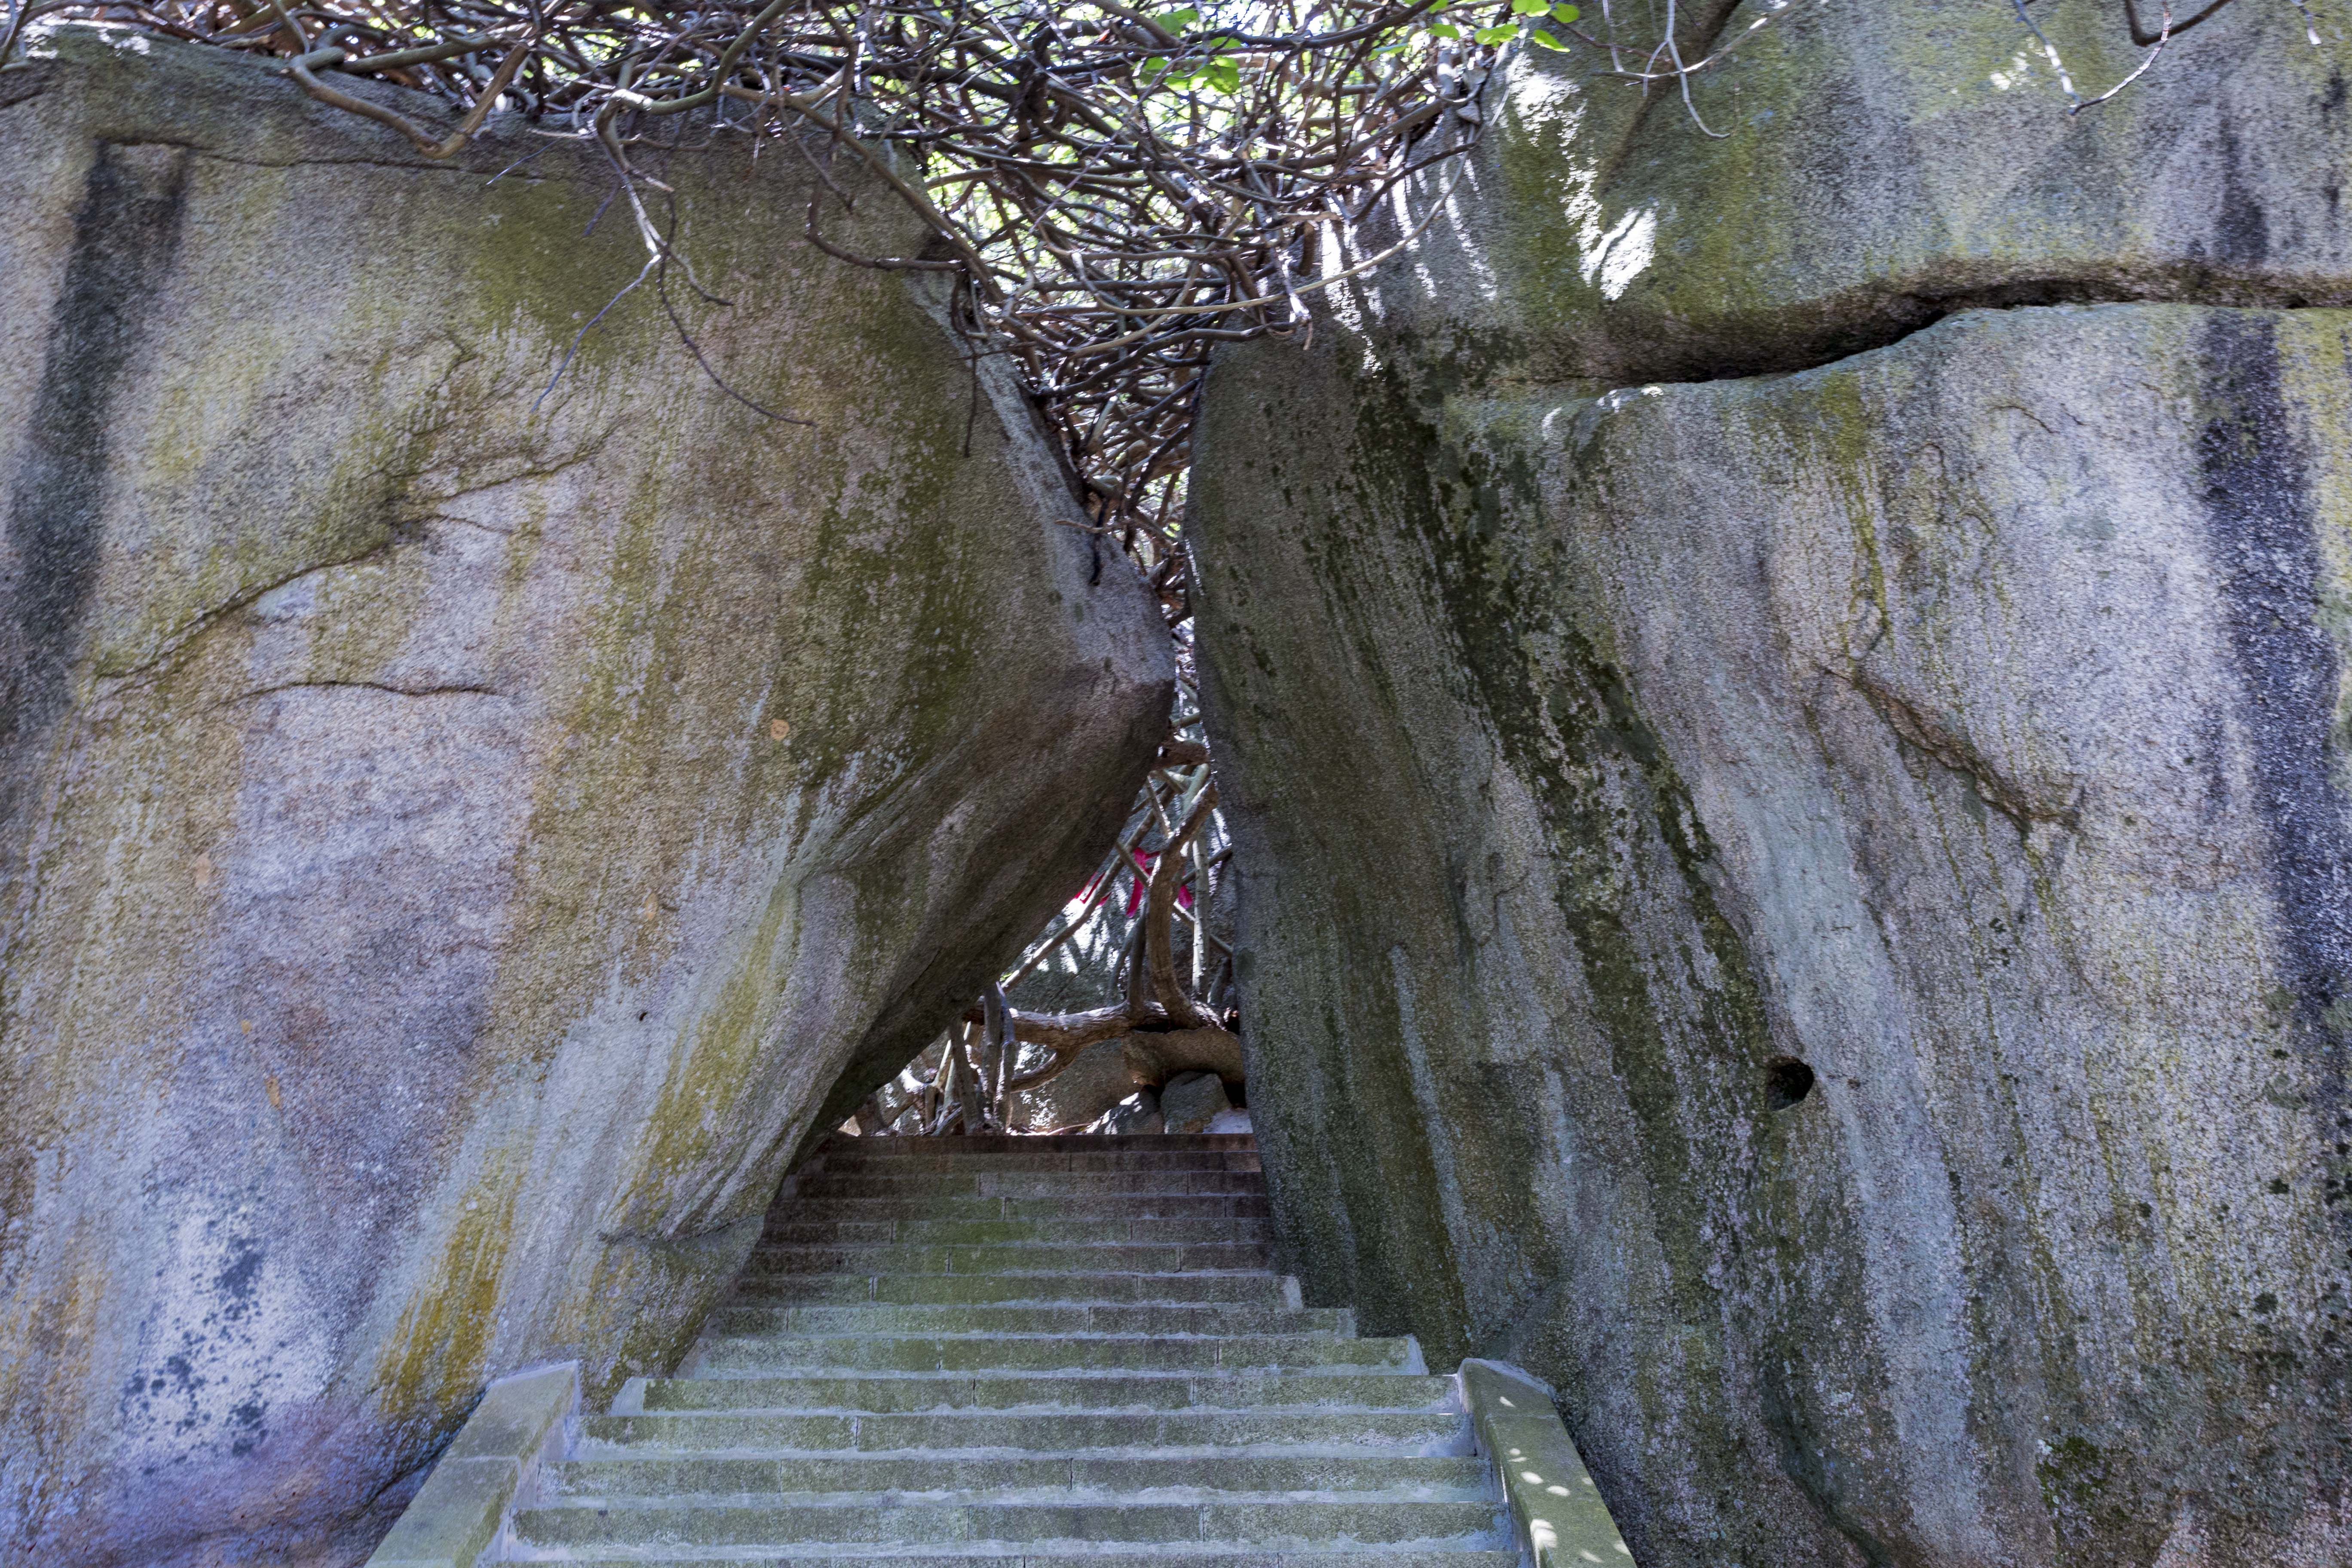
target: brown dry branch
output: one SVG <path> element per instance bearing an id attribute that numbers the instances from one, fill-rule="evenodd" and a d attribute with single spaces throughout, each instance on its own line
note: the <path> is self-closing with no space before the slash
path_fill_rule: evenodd
<path id="1" fill-rule="evenodd" d="M 1204 783 L 1190 813 L 1158 858 L 1150 885 L 1146 923 L 1145 961 L 1152 997 L 1162 1013 L 1179 1027 L 1215 1027 L 1221 1024 L 1193 999 L 1175 971 L 1172 949 L 1172 926 L 1180 884 L 1187 879 L 1188 852 L 1217 803 L 1214 784 Z M 1202 901 L 1196 896 L 1193 906 L 1199 910 Z"/>
<path id="2" fill-rule="evenodd" d="M 1308 296 L 1381 262 L 1429 221 L 1410 222 L 1388 251 L 1366 256 L 1350 245 L 1360 220 L 1417 172 L 1462 153 L 1479 133 L 1478 93 L 1499 51 L 1518 47 L 1591 49 L 1638 91 L 1672 88 L 1696 121 L 1688 84 L 1763 29 L 1832 0 L 1733 6 L 1717 0 L 1198 0 L 1154 12 L 1112 0 L 727 0 L 698 6 L 623 0 L 1 0 L 0 62 L 35 20 L 85 17 L 283 59 L 290 88 L 383 125 L 433 158 L 455 155 L 496 111 L 604 148 L 656 278 L 692 271 L 653 216 L 632 151 L 689 114 L 711 135 L 787 141 L 821 167 L 853 162 L 919 213 L 934 243 L 919 256 L 861 256 L 825 232 L 850 200 L 828 174 L 812 197 L 806 233 L 828 253 L 869 266 L 949 274 L 971 353 L 1008 356 L 1035 396 L 1085 489 L 1090 529 L 1118 539 L 1177 622 L 1189 606 L 1180 517 L 1201 373 L 1218 342 L 1309 331 Z M 2008 0 L 2078 113 L 2141 78 L 2175 37 L 2232 3 L 2209 0 L 2181 21 L 2162 0 L 2151 30 L 2138 0 L 2102 0 L 2118 29 L 2151 53 L 2121 83 L 2092 99 L 2080 94 L 2026 0 Z M 461 111 L 446 132 L 350 89 L 370 75 L 437 95 Z"/>
<path id="3" fill-rule="evenodd" d="M 1180 513 L 1201 371 L 1217 342 L 1307 330 L 1307 297 L 1383 257 L 1336 261 L 1359 219 L 1412 174 L 1463 153 L 1478 131 L 1474 100 L 1497 49 L 1568 23 L 1529 0 L 1217 0 L 1148 12 L 1114 0 L 735 0 L 692 7 L 581 0 L 13 0 L 7 32 L 40 16 L 95 19 L 281 58 L 290 89 L 378 123 L 435 159 L 458 153 L 495 111 L 525 117 L 544 133 L 596 142 L 614 167 L 619 200 L 646 247 L 646 279 L 693 274 L 653 212 L 666 190 L 632 160 L 640 147 L 690 113 L 699 134 L 788 142 L 820 169 L 805 229 L 820 248 L 869 267 L 947 273 L 970 353 L 1008 356 L 1038 401 L 1083 487 L 1090 528 L 1118 539 L 1175 623 L 1189 610 Z M 831 172 L 845 162 L 898 195 L 932 232 L 919 256 L 862 256 L 829 233 L 852 200 Z M 454 127 L 429 124 L 353 88 L 367 76 L 432 92 L 460 110 Z"/>

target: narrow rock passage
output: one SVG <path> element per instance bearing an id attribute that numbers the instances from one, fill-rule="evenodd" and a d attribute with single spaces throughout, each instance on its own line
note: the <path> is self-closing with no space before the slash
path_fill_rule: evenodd
<path id="1" fill-rule="evenodd" d="M 1452 1379 L 1427 1375 L 1413 1340 L 1356 1338 L 1351 1310 L 1300 1308 L 1295 1283 L 1270 1271 L 1267 1202 L 1254 1142 L 1247 1136 L 835 1140 L 773 1211 L 762 1243 L 678 1377 L 632 1381 L 514 1521 L 518 1560 L 768 1564 L 847 1557 L 907 1565 L 982 1557 L 1032 1564 L 1322 1563 L 1342 1557 L 1417 1568 L 1512 1568 L 1518 1552 Z"/>

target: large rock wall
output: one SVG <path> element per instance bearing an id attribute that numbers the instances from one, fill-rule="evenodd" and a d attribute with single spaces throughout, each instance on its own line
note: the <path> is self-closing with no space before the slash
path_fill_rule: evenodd
<path id="1" fill-rule="evenodd" d="M 1051 450 L 993 372 L 975 384 L 949 334 L 898 278 L 832 262 L 803 241 L 807 162 L 698 131 L 647 166 L 677 189 L 680 244 L 716 307 L 672 271 L 667 299 L 736 393 L 807 425 L 770 420 L 710 384 L 646 283 L 580 336 L 645 259 L 601 158 L 513 128 L 437 166 L 376 125 L 311 104 L 260 63 L 128 36 L 76 33 L 0 75 L 0 1557 L 57 1564 L 353 1561 L 488 1378 L 539 1360 L 582 1357 L 597 1386 L 674 1358 L 747 1250 L 785 1162 L 831 1090 L 854 1097 L 905 1060 L 1102 854 L 1165 721 L 1172 673 L 1153 606 L 1118 561 L 1093 555 Z M 889 253 L 919 238 L 880 193 L 831 221 L 843 243 Z"/>
<path id="2" fill-rule="evenodd" d="M 2352 310 L 2333 186 L 2346 162 L 2342 58 L 2242 6 L 2191 34 L 2135 93 L 2073 121 L 1991 8 L 1838 6 L 1794 14 L 1696 99 L 1722 143 L 1664 104 L 1624 115 L 1575 63 L 1523 62 L 1489 95 L 1498 123 L 1437 230 L 1319 321 L 1311 349 L 1253 344 L 1214 370 L 1194 480 L 1210 718 L 1240 852 L 1252 1101 L 1287 1258 L 1315 1300 L 1355 1301 L 1369 1330 L 1421 1333 L 1433 1360 L 1495 1353 L 1547 1375 L 1639 1563 L 1651 1565 L 2334 1564 L 2352 1560 Z M 2053 33 L 2084 47 L 2087 8 L 2050 7 Z"/>

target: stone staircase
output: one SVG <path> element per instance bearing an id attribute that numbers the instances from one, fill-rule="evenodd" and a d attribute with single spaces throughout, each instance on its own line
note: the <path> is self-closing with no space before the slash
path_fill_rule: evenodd
<path id="1" fill-rule="evenodd" d="M 976 1557 L 1043 1568 L 1283 1563 L 1305 1568 L 1514 1568 L 1520 1555 L 1495 1476 L 1478 1457 L 1456 1379 L 1428 1375 L 1413 1340 L 1356 1338 L 1349 1310 L 1301 1308 L 1295 1283 L 1271 1272 L 1265 1187 L 1253 1142 L 1245 1135 L 835 1140 L 772 1212 L 763 1241 L 677 1377 L 633 1380 L 607 1415 L 584 1421 L 567 1458 L 544 1464 L 499 1548 L 506 1561 L 794 1564 L 850 1559 L 898 1568 L 950 1568 Z"/>

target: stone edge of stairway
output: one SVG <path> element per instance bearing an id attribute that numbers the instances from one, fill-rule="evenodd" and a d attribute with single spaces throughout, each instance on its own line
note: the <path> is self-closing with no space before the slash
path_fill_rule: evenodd
<path id="1" fill-rule="evenodd" d="M 520 1373 L 494 1382 L 383 1542 L 368 1560 L 367 1568 L 468 1568 L 495 1560 L 515 1512 L 533 1501 L 538 1467 L 572 1448 L 581 1410 L 577 1362 Z M 1482 1455 L 1497 1471 L 1523 1553 L 1533 1568 L 1576 1568 L 1632 1559 L 1565 1426 L 1548 1386 L 1509 1363 L 1469 1358 L 1455 1374 Z"/>
<path id="2" fill-rule="evenodd" d="M 366 1568 L 483 1568 L 504 1560 L 516 1515 L 538 1500 L 541 1466 L 562 1459 L 577 1448 L 583 1420 L 579 1363 L 569 1362 L 521 1371 L 493 1383 L 384 1540 L 367 1561 Z M 1495 1469 L 1528 1568 L 1587 1568 L 1633 1560 L 1558 1413 L 1554 1394 L 1547 1385 L 1509 1363 L 1468 1358 L 1453 1376 L 1479 1452 Z M 1108 1152 L 1147 1144 L 1146 1139 L 1104 1138 L 1055 1140 L 1062 1152 Z M 968 1153 L 1012 1152 L 1021 1141 L 989 1138 L 961 1144 Z M 1282 1298 L 1294 1308 L 1300 1302 L 1297 1280 L 1282 1278 Z M 798 1183 L 796 1174 L 777 1195 L 784 1198 Z M 1241 1134 L 1231 1141 L 1236 1148 L 1250 1141 Z"/>
<path id="3" fill-rule="evenodd" d="M 1454 1376 L 1472 1421 L 1478 1451 L 1496 1470 L 1525 1560 L 1535 1568 L 1580 1568 L 1632 1562 L 1632 1556 L 1559 1414 L 1551 1388 L 1509 1363 L 1473 1358 L 1464 1360 Z"/>
<path id="4" fill-rule="evenodd" d="M 498 1559 L 516 1510 L 534 1500 L 540 1466 L 563 1457 L 572 1448 L 580 1419 L 579 1363 L 568 1362 L 521 1373 L 490 1383 L 474 1411 L 380 1546 L 367 1560 L 366 1568 L 468 1568 Z"/>

